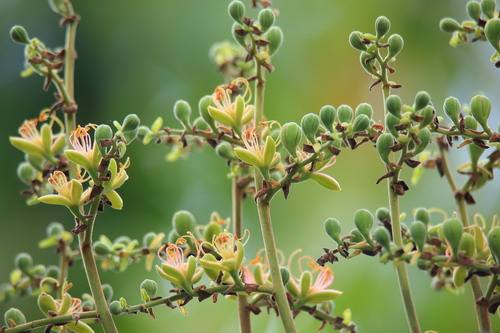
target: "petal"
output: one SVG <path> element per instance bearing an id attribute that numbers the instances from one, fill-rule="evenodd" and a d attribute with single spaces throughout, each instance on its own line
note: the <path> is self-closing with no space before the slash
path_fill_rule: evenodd
<path id="1" fill-rule="evenodd" d="M 10 137 L 9 140 L 12 145 L 19 150 L 29 155 L 43 156 L 44 151 L 42 146 L 35 143 L 29 140 L 24 139 L 19 137 Z"/>
<path id="2" fill-rule="evenodd" d="M 260 166 L 261 162 L 257 156 L 253 153 L 246 149 L 240 147 L 236 147 L 235 149 L 234 147 L 234 153 L 239 159 L 248 164 L 254 166 Z"/>
<path id="3" fill-rule="evenodd" d="M 54 205 L 60 205 L 70 207 L 72 204 L 68 199 L 60 195 L 52 194 L 48 195 L 46 195 L 38 198 L 38 201 L 42 203 Z"/>
<path id="4" fill-rule="evenodd" d="M 208 111 L 211 117 L 215 120 L 222 124 L 227 126 L 234 127 L 235 123 L 232 117 L 226 113 L 209 105 L 208 110 Z"/>
<path id="5" fill-rule="evenodd" d="M 335 191 L 340 191 L 341 189 L 340 185 L 339 184 L 336 179 L 326 174 L 320 173 L 314 173 L 310 175 L 311 180 L 312 179 L 319 184 L 328 189 Z"/>
<path id="6" fill-rule="evenodd" d="M 269 167 L 272 164 L 274 156 L 276 152 L 276 144 L 274 140 L 273 140 L 271 136 L 267 136 L 264 148 L 264 165 Z"/>
<path id="7" fill-rule="evenodd" d="M 337 290 L 332 289 L 328 289 L 328 290 L 319 291 L 310 293 L 305 299 L 305 302 L 310 303 L 316 304 L 325 302 L 330 301 L 335 299 L 339 296 L 342 295 L 342 292 Z"/>
<path id="8" fill-rule="evenodd" d="M 116 191 L 112 190 L 111 190 L 107 192 L 106 191 L 105 195 L 107 199 L 111 202 L 111 207 L 114 209 L 121 210 L 123 207 L 123 201 L 121 197 Z"/>
<path id="9" fill-rule="evenodd" d="M 91 162 L 87 158 L 84 154 L 76 150 L 70 149 L 66 149 L 65 152 L 66 157 L 72 162 L 82 167 L 86 170 L 91 171 L 89 170 L 93 170 Z"/>

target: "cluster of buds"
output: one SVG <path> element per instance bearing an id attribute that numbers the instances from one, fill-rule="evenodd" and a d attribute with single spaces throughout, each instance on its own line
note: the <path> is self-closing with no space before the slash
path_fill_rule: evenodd
<path id="1" fill-rule="evenodd" d="M 224 41 L 213 44 L 209 51 L 209 55 L 212 61 L 216 66 L 221 74 L 229 81 L 233 78 L 238 77 L 250 77 L 254 75 L 254 63 L 246 61 L 246 53 L 244 49 L 242 49 L 240 45 L 229 41 Z"/>
<path id="2" fill-rule="evenodd" d="M 500 67 L 500 22 L 499 13 L 497 9 L 495 0 L 484 0 L 478 1 L 474 0 L 470 0 L 466 6 L 467 13 L 471 20 L 466 20 L 460 23 L 452 18 L 443 18 L 440 22 L 440 29 L 445 32 L 452 34 L 449 44 L 454 47 L 471 42 L 482 41 L 489 41 L 495 51 L 490 60 L 498 67 Z"/>

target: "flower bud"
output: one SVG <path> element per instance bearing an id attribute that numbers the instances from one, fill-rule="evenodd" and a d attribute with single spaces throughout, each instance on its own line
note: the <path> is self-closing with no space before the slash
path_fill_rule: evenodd
<path id="1" fill-rule="evenodd" d="M 356 107 L 355 114 L 356 117 L 360 115 L 365 115 L 370 119 L 372 118 L 373 114 L 373 109 L 371 105 L 367 103 L 361 103 Z"/>
<path id="2" fill-rule="evenodd" d="M 156 281 L 149 279 L 145 279 L 140 285 L 140 289 L 145 291 L 149 297 L 154 297 L 156 294 L 158 290 L 158 285 Z"/>
<path id="3" fill-rule="evenodd" d="M 118 315 L 122 313 L 123 312 L 123 308 L 120 302 L 116 300 L 109 304 L 109 308 L 110 312 L 114 315 Z"/>
<path id="4" fill-rule="evenodd" d="M 465 284 L 467 276 L 468 276 L 468 270 L 466 267 L 460 266 L 459 267 L 455 267 L 453 270 L 453 282 L 456 288 L 459 288 Z"/>
<path id="5" fill-rule="evenodd" d="M 379 39 L 385 36 L 389 31 L 391 26 L 391 22 L 390 21 L 387 17 L 383 16 L 380 16 L 376 19 L 375 24 L 375 28 L 376 34 Z"/>
<path id="6" fill-rule="evenodd" d="M 388 41 L 389 45 L 388 54 L 388 59 L 392 59 L 394 58 L 400 53 L 404 46 L 404 41 L 402 37 L 398 34 L 394 34 L 389 37 Z"/>
<path id="7" fill-rule="evenodd" d="M 481 6 L 479 2 L 472 0 L 467 3 L 466 8 L 468 14 L 473 20 L 477 21 L 480 19 L 481 15 Z"/>
<path id="8" fill-rule="evenodd" d="M 399 133 L 397 128 L 395 127 L 400 124 L 400 118 L 399 118 L 395 116 L 391 113 L 387 113 L 385 118 L 385 122 L 386 128 L 392 135 L 394 138 L 398 138 L 399 137 Z"/>
<path id="9" fill-rule="evenodd" d="M 112 286 L 108 284 L 103 284 L 102 286 L 102 290 L 106 300 L 107 300 L 108 304 L 110 302 L 113 296 L 114 291 L 113 290 Z"/>
<path id="10" fill-rule="evenodd" d="M 64 231 L 64 228 L 62 224 L 57 222 L 52 222 L 47 226 L 46 231 L 46 233 L 48 237 L 61 235 L 60 234 Z"/>
<path id="11" fill-rule="evenodd" d="M 26 323 L 26 318 L 25 316 L 19 309 L 15 308 L 10 308 L 5 312 L 4 316 L 4 320 L 6 327 L 13 327 Z"/>
<path id="12" fill-rule="evenodd" d="M 391 147 L 392 147 L 394 143 L 394 139 L 392 135 L 389 133 L 384 133 L 379 136 L 379 137 L 376 144 L 377 150 L 382 161 L 388 164 L 390 163 L 389 159 L 389 155 L 391 151 Z"/>
<path id="13" fill-rule="evenodd" d="M 355 225 L 361 234 L 362 234 L 366 241 L 371 242 L 370 233 L 370 231 L 372 227 L 374 222 L 374 218 L 372 214 L 372 213 L 365 209 L 360 209 L 355 212 L 354 219 L 354 221 Z"/>
<path id="14" fill-rule="evenodd" d="M 354 243 L 359 243 L 363 241 L 364 239 L 363 235 L 360 233 L 358 229 L 354 229 L 350 231 L 351 241 Z"/>
<path id="15" fill-rule="evenodd" d="M 47 277 L 55 279 L 58 279 L 60 274 L 60 270 L 59 267 L 53 265 L 48 267 L 47 266 L 46 275 Z"/>
<path id="16" fill-rule="evenodd" d="M 139 117 L 135 114 L 130 114 L 125 117 L 125 118 L 122 125 L 122 133 L 126 144 L 130 144 L 132 142 L 136 139 L 138 133 L 138 129 L 140 125 L 140 121 Z"/>
<path id="17" fill-rule="evenodd" d="M 368 129 L 370 125 L 370 118 L 367 116 L 363 114 L 361 114 L 355 117 L 353 124 L 353 131 L 356 132 L 360 132 L 364 131 Z"/>
<path id="18" fill-rule="evenodd" d="M 443 233 L 452 250 L 452 254 L 455 258 L 457 256 L 461 238 L 463 233 L 463 227 L 461 221 L 455 218 L 450 218 L 443 223 Z"/>
<path id="19" fill-rule="evenodd" d="M 288 284 L 290 277 L 290 273 L 287 267 L 282 266 L 281 268 L 280 266 L 280 272 L 282 281 L 285 286 Z"/>
<path id="20" fill-rule="evenodd" d="M 430 222 L 430 214 L 428 210 L 428 209 L 421 207 L 415 209 L 414 216 L 415 220 L 421 221 L 422 222 L 426 225 L 428 225 Z"/>
<path id="21" fill-rule="evenodd" d="M 33 260 L 31 256 L 27 253 L 19 253 L 15 258 L 15 266 L 19 269 L 24 272 L 27 272 L 33 265 Z"/>
<path id="22" fill-rule="evenodd" d="M 425 91 L 420 91 L 416 94 L 414 103 L 415 105 L 415 109 L 416 111 L 420 110 L 429 105 L 431 98 L 429 94 Z"/>
<path id="23" fill-rule="evenodd" d="M 271 8 L 266 8 L 262 10 L 261 10 L 258 15 L 258 20 L 260 24 L 261 30 L 263 32 L 265 32 L 274 24 L 275 18 L 273 11 Z"/>
<path id="24" fill-rule="evenodd" d="M 455 126 L 459 127 L 459 117 L 461 108 L 461 104 L 459 100 L 457 98 L 453 97 L 449 97 L 445 99 L 444 103 L 443 108 L 447 116 L 448 116 Z"/>
<path id="25" fill-rule="evenodd" d="M 486 37 L 493 47 L 500 53 L 500 18 L 495 18 L 488 20 L 484 29 L 484 32 Z"/>
<path id="26" fill-rule="evenodd" d="M 390 222 L 391 218 L 390 217 L 390 212 L 388 208 L 384 207 L 379 207 L 376 211 L 375 215 L 380 222 Z"/>
<path id="27" fill-rule="evenodd" d="M 56 313 L 57 309 L 57 305 L 56 302 L 52 296 L 44 292 L 43 292 L 38 296 L 37 303 L 39 308 L 42 313 L 46 315 L 49 315 L 49 313 Z"/>
<path id="28" fill-rule="evenodd" d="M 411 236 L 417 247 L 420 252 L 422 252 L 426 241 L 427 235 L 427 228 L 425 223 L 419 220 L 415 220 L 410 226 L 410 232 Z"/>
<path id="29" fill-rule="evenodd" d="M 300 278 L 300 295 L 303 297 L 307 296 L 307 293 L 308 295 L 312 283 L 313 277 L 311 272 L 309 271 L 303 271 Z"/>
<path id="30" fill-rule="evenodd" d="M 418 132 L 417 137 L 420 141 L 416 146 L 413 152 L 416 155 L 422 152 L 428 145 L 431 141 L 431 133 L 429 129 L 425 128 L 423 128 Z"/>
<path id="31" fill-rule="evenodd" d="M 365 51 L 367 48 L 367 47 L 363 42 L 363 40 L 362 33 L 358 31 L 354 31 L 350 33 L 349 38 L 349 42 L 352 47 L 356 49 L 361 51 Z"/>
<path id="32" fill-rule="evenodd" d="M 234 0 L 229 4 L 228 8 L 228 12 L 231 17 L 237 22 L 242 23 L 242 19 L 245 13 L 245 6 L 242 2 L 238 0 Z"/>
<path id="33" fill-rule="evenodd" d="M 496 226 L 498 227 L 493 227 L 488 234 L 487 238 L 490 251 L 497 264 L 500 264 L 500 227 Z"/>
<path id="34" fill-rule="evenodd" d="M 148 248 L 149 248 L 152 242 L 155 238 L 156 237 L 156 233 L 152 232 L 147 232 L 143 237 L 143 247 Z"/>
<path id="35" fill-rule="evenodd" d="M 368 74 L 377 76 L 378 75 L 378 70 L 376 65 L 375 64 L 375 60 L 374 56 L 367 52 L 362 52 L 360 53 L 359 60 L 360 63 L 363 68 Z"/>
<path id="36" fill-rule="evenodd" d="M 269 43 L 268 48 L 269 46 L 269 53 L 271 56 L 275 55 L 283 43 L 283 34 L 282 29 L 276 26 L 272 26 L 268 31 L 266 34 L 266 38 Z"/>
<path id="37" fill-rule="evenodd" d="M 460 244 L 460 250 L 464 252 L 466 256 L 471 257 L 473 257 L 475 252 L 476 247 L 475 243 L 475 239 L 473 235 L 471 233 L 465 232 L 462 236 L 462 238 Z"/>
<path id="38" fill-rule="evenodd" d="M 302 130 L 300 126 L 293 122 L 290 122 L 283 125 L 281 129 L 280 135 L 281 141 L 286 150 L 288 151 L 291 156 L 295 157 L 297 148 L 300 143 L 302 139 Z"/>
<path id="39" fill-rule="evenodd" d="M 442 18 L 439 24 L 440 29 L 444 32 L 452 33 L 459 30 L 462 30 L 462 27 L 459 22 L 451 18 Z"/>
<path id="40" fill-rule="evenodd" d="M 45 276 L 46 272 L 46 268 L 44 265 L 40 264 L 35 266 L 29 270 L 29 274 L 36 278 L 40 278 Z"/>
<path id="41" fill-rule="evenodd" d="M 206 225 L 206 226 L 204 230 L 203 235 L 204 240 L 208 242 L 212 242 L 215 236 L 223 232 L 223 228 L 222 228 L 221 224 L 220 224 L 216 222 L 211 222 Z"/>
<path id="42" fill-rule="evenodd" d="M 174 115 L 176 119 L 180 122 L 185 129 L 187 129 L 191 127 L 190 120 L 191 112 L 191 108 L 189 104 L 185 101 L 183 100 L 179 100 L 175 103 L 174 108 Z"/>
<path id="43" fill-rule="evenodd" d="M 49 6 L 53 12 L 62 16 L 67 16 L 68 14 L 68 8 L 65 3 L 65 0 L 49 0 Z"/>
<path id="44" fill-rule="evenodd" d="M 329 105 L 324 105 L 320 110 L 319 115 L 322 123 L 326 128 L 328 130 L 332 132 L 333 128 L 332 126 L 336 118 L 336 110 L 333 106 Z"/>
<path id="45" fill-rule="evenodd" d="M 230 160 L 234 159 L 233 148 L 231 144 L 225 141 L 222 141 L 216 146 L 215 151 L 218 156 L 225 159 Z"/>
<path id="46" fill-rule="evenodd" d="M 16 25 L 11 28 L 10 32 L 10 36 L 13 41 L 20 44 L 26 44 L 30 43 L 30 39 L 26 30 L 23 26 L 17 25 Z"/>
<path id="47" fill-rule="evenodd" d="M 111 253 L 112 251 L 112 249 L 106 243 L 99 241 L 95 241 L 93 245 L 93 249 L 96 254 L 101 256 L 105 256 Z"/>
<path id="48" fill-rule="evenodd" d="M 176 231 L 175 229 L 171 229 L 167 237 L 168 242 L 172 243 L 176 243 L 176 242 L 180 236 L 179 235 Z"/>
<path id="49" fill-rule="evenodd" d="M 205 131 L 209 130 L 209 126 L 202 117 L 197 117 L 194 121 L 192 126 L 198 130 Z"/>
<path id="50" fill-rule="evenodd" d="M 473 143 L 472 143 L 468 145 L 468 150 L 473 170 L 476 170 L 479 159 L 485 150 L 484 148 L 480 147 Z"/>
<path id="51" fill-rule="evenodd" d="M 353 117 L 353 111 L 351 107 L 347 105 L 343 104 L 345 105 L 340 105 L 337 110 L 338 120 L 341 123 L 350 123 Z"/>
<path id="52" fill-rule="evenodd" d="M 179 236 L 183 236 L 188 234 L 188 232 L 194 232 L 195 227 L 196 225 L 196 221 L 194 217 L 190 212 L 185 210 L 182 210 L 175 213 L 172 219 L 172 224 L 174 228 Z"/>
<path id="53" fill-rule="evenodd" d="M 393 115 L 399 118 L 401 117 L 401 110 L 402 104 L 401 99 L 399 96 L 395 95 L 391 95 L 387 98 L 386 103 L 386 107 L 388 112 L 389 112 Z"/>
<path id="54" fill-rule="evenodd" d="M 200 115 L 211 128 L 216 132 L 216 129 L 215 124 L 213 119 L 210 115 L 207 108 L 213 104 L 212 96 L 211 95 L 207 95 L 203 97 L 202 97 L 199 102 L 198 104 L 199 112 Z"/>
<path id="55" fill-rule="evenodd" d="M 426 127 L 431 124 L 434 120 L 435 112 L 434 107 L 430 105 L 426 105 L 420 112 L 420 114 L 423 118 L 421 122 L 420 123 L 419 127 L 422 128 Z"/>
<path id="56" fill-rule="evenodd" d="M 491 102 L 486 96 L 482 95 L 475 95 L 471 100 L 470 106 L 472 115 L 482 127 L 486 131 L 490 130 L 487 123 L 491 110 Z"/>
<path id="57" fill-rule="evenodd" d="M 108 146 L 102 144 L 109 140 L 112 140 L 113 136 L 113 132 L 110 126 L 105 124 L 101 124 L 95 129 L 94 136 L 94 141 L 97 145 L 98 148 L 102 155 L 104 155 L 109 151 Z"/>
<path id="58" fill-rule="evenodd" d="M 37 172 L 35 168 L 28 162 L 23 162 L 18 165 L 17 171 L 17 175 L 20 180 L 26 185 L 30 185 L 35 178 L 36 178 Z"/>
<path id="59" fill-rule="evenodd" d="M 477 130 L 478 124 L 476 120 L 472 116 L 468 115 L 464 117 L 464 123 L 465 129 L 476 130 Z"/>
<path id="60" fill-rule="evenodd" d="M 495 13 L 496 1 L 494 0 L 481 0 L 481 9 L 485 16 L 490 19 L 495 17 Z"/>
<path id="61" fill-rule="evenodd" d="M 334 218 L 329 218 L 325 220 L 324 225 L 325 230 L 328 236 L 329 236 L 339 245 L 343 244 L 340 238 L 341 227 L 341 224 L 339 220 Z"/>
<path id="62" fill-rule="evenodd" d="M 385 227 L 379 226 L 374 231 L 372 235 L 376 242 L 383 246 L 386 250 L 390 252 L 390 236 L 388 231 Z"/>
<path id="63" fill-rule="evenodd" d="M 316 135 L 319 128 L 320 122 L 319 116 L 313 113 L 309 113 L 305 115 L 304 115 L 301 121 L 301 126 L 303 131 L 305 135 L 311 143 L 315 143 L 316 141 Z"/>

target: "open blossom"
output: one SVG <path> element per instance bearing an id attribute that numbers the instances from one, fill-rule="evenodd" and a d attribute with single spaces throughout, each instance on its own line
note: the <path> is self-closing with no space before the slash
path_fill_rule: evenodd
<path id="1" fill-rule="evenodd" d="M 42 203 L 58 205 L 63 205 L 69 208 L 79 207 L 83 191 L 82 184 L 78 181 L 76 179 L 68 180 L 65 174 L 61 171 L 57 170 L 50 175 L 48 179 L 48 183 L 53 187 L 57 194 L 52 194 L 43 196 L 37 199 Z"/>
<path id="2" fill-rule="evenodd" d="M 215 236 L 212 242 L 206 246 L 212 246 L 214 250 L 220 257 L 220 259 L 216 259 L 214 255 L 210 254 L 205 254 L 200 260 L 200 264 L 207 270 L 211 271 L 216 274 L 221 271 L 232 273 L 238 272 L 241 268 L 244 257 L 244 248 L 242 242 L 234 236 L 234 234 L 227 232 L 222 232 Z"/>
<path id="3" fill-rule="evenodd" d="M 271 283 L 270 276 L 270 271 L 268 266 L 261 262 L 260 256 L 255 257 L 257 258 L 252 259 L 248 265 L 245 265 L 241 267 L 242 273 L 242 277 L 243 281 L 247 284 L 254 284 L 263 285 Z"/>
<path id="4" fill-rule="evenodd" d="M 161 264 L 156 266 L 158 273 L 163 277 L 169 281 L 175 286 L 188 291 L 192 290 L 192 285 L 200 280 L 202 276 L 202 270 L 197 267 L 197 262 L 196 257 L 192 256 L 186 257 L 182 248 L 177 245 L 172 243 L 168 243 L 158 249 L 158 257 L 160 258 Z"/>
<path id="5" fill-rule="evenodd" d="M 24 121 L 18 130 L 19 136 L 15 136 L 8 138 L 11 144 L 18 149 L 29 155 L 51 158 L 55 155 L 58 154 L 64 145 L 64 136 L 60 135 L 54 136 L 50 124 L 43 124 L 39 131 L 38 127 L 39 121 L 36 117 L 35 119 L 29 119 Z"/>
<path id="6" fill-rule="evenodd" d="M 89 133 L 90 129 L 94 127 L 93 125 L 88 125 L 84 127 L 78 126 L 71 134 L 69 139 L 72 149 L 66 149 L 65 154 L 69 160 L 87 170 L 94 179 L 97 175 L 97 169 L 101 159 L 101 156 L 99 150 L 93 142 Z"/>

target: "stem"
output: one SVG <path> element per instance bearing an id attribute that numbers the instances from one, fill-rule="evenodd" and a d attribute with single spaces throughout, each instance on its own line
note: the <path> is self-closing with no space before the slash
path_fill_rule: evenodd
<path id="1" fill-rule="evenodd" d="M 488 311 L 488 306 L 487 302 L 482 302 L 483 298 L 483 293 L 478 275 L 473 275 L 470 280 L 470 284 L 472 289 L 478 326 L 481 333 L 489 333 L 491 330 L 491 326 Z M 469 224 L 468 213 L 464 196 L 460 195 L 455 195 L 459 190 L 457 186 L 453 175 L 450 170 L 446 150 L 442 145 L 438 144 L 441 158 L 441 169 L 446 178 L 450 188 L 454 195 L 458 209 L 460 218 L 466 228 Z"/>
<path id="2" fill-rule="evenodd" d="M 66 243 L 62 244 L 61 245 L 60 252 L 60 256 L 59 269 L 60 269 L 58 282 L 59 286 L 58 291 L 60 299 L 61 298 L 63 297 L 64 291 L 64 286 L 67 275 L 67 270 L 69 262 L 69 259 L 67 255 L 67 247 Z"/>
<path id="3" fill-rule="evenodd" d="M 92 239 L 93 229 L 101 197 L 99 194 L 94 200 L 90 209 L 90 214 L 91 218 L 87 224 L 87 228 L 84 232 L 79 234 L 80 249 L 88 281 L 95 303 L 97 312 L 103 328 L 106 333 L 119 333 L 115 325 L 102 289 L 101 281 L 92 249 Z"/>
<path id="4" fill-rule="evenodd" d="M 242 234 L 243 225 L 242 217 L 243 213 L 242 208 L 242 194 L 241 189 L 238 184 L 238 177 L 234 176 L 232 179 L 232 217 L 233 223 L 234 233 L 236 237 L 241 238 Z M 241 293 L 238 297 L 238 311 L 240 327 L 240 333 L 252 333 L 251 324 L 251 313 L 248 308 L 248 304 L 247 297 Z"/>
<path id="5" fill-rule="evenodd" d="M 70 99 L 74 105 L 74 72 L 76 55 L 75 44 L 76 34 L 78 23 L 78 18 L 75 18 L 67 23 L 65 42 L 65 60 L 64 77 L 65 89 Z M 67 136 L 76 128 L 76 112 L 65 112 L 65 123 Z M 66 2 L 70 17 L 71 16 L 76 16 L 72 5 L 70 1 Z"/>

